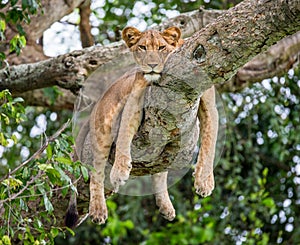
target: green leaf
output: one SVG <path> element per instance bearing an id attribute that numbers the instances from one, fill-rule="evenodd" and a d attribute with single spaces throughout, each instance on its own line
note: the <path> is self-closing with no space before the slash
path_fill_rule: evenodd
<path id="1" fill-rule="evenodd" d="M 265 178 L 268 174 L 268 168 L 265 168 L 263 171 L 263 175 Z"/>
<path id="2" fill-rule="evenodd" d="M 20 97 L 17 97 L 13 99 L 13 103 L 20 103 L 24 102 L 24 99 Z"/>
<path id="3" fill-rule="evenodd" d="M 6 114 L 2 113 L 1 112 L 1 116 L 2 116 L 5 123 L 7 126 L 10 122 L 10 119 Z"/>
<path id="4" fill-rule="evenodd" d="M 55 162 L 56 160 L 57 162 L 69 165 L 71 165 L 73 162 L 71 159 L 63 157 L 59 157 L 55 158 Z"/>
<path id="5" fill-rule="evenodd" d="M 4 135 L 1 131 L 0 134 L 0 144 L 3 146 L 7 146 L 8 143 L 5 137 L 4 136 Z"/>
<path id="6" fill-rule="evenodd" d="M 69 176 L 67 175 L 66 174 L 60 167 L 56 166 L 55 167 L 55 168 L 59 173 L 61 175 L 61 179 L 62 181 L 66 181 L 68 184 L 72 182 Z"/>
<path id="7" fill-rule="evenodd" d="M 6 22 L 4 20 L 0 19 L 0 32 L 4 32 L 6 28 Z"/>
<path id="8" fill-rule="evenodd" d="M 26 44 L 26 40 L 25 36 L 21 36 L 18 34 L 14 36 L 10 41 L 10 46 L 9 51 L 12 52 L 16 52 L 18 56 L 20 53 L 22 48 L 25 47 Z"/>
<path id="9" fill-rule="evenodd" d="M 46 152 L 48 160 L 50 160 L 51 159 L 53 154 L 52 150 L 52 146 L 49 144 L 46 149 Z"/>
<path id="10" fill-rule="evenodd" d="M 30 6 L 29 1 L 30 0 L 22 0 L 22 9 L 24 10 L 28 7 Z"/>
<path id="11" fill-rule="evenodd" d="M 29 171 L 27 167 L 25 167 L 22 172 L 22 179 L 25 179 L 29 177 Z"/>
<path id="12" fill-rule="evenodd" d="M 134 224 L 131 220 L 127 220 L 123 222 L 124 226 L 128 229 L 133 229 L 134 228 Z"/>
<path id="13" fill-rule="evenodd" d="M 24 184 L 23 183 L 21 180 L 11 177 L 8 179 L 6 179 L 2 181 L 2 184 L 8 187 L 10 187 L 14 189 L 16 189 Z"/>
<path id="14" fill-rule="evenodd" d="M 26 46 L 26 39 L 24 35 L 20 36 L 20 37 L 18 41 L 20 41 L 18 43 L 20 46 L 22 48 Z"/>
<path id="15" fill-rule="evenodd" d="M 1 52 L 0 53 L 0 66 L 2 62 L 2 61 L 6 59 L 6 57 L 5 53 Z M 0 37 L 1 40 L 1 36 Z M 1 35 L 1 32 L 0 34 Z"/>
<path id="16" fill-rule="evenodd" d="M 52 227 L 50 232 L 51 232 L 52 237 L 55 238 L 59 233 L 59 229 L 55 227 Z"/>
<path id="17" fill-rule="evenodd" d="M 20 207 L 21 209 L 26 211 L 27 213 L 28 211 L 28 207 L 26 203 L 26 201 L 25 203 L 23 199 L 20 199 Z"/>
<path id="18" fill-rule="evenodd" d="M 65 227 L 67 231 L 69 231 L 72 236 L 75 236 L 75 233 L 71 228 Z"/>
<path id="19" fill-rule="evenodd" d="M 10 236 L 4 235 L 2 238 L 3 245 L 11 245 L 11 241 L 9 237 Z"/>
<path id="20" fill-rule="evenodd" d="M 51 169 L 53 169 L 53 166 L 49 164 L 38 164 L 38 168 L 41 170 L 45 171 L 46 172 Z"/>
<path id="21" fill-rule="evenodd" d="M 84 166 L 80 166 L 81 171 L 84 179 L 84 181 L 88 181 L 89 177 L 88 169 Z"/>
<path id="22" fill-rule="evenodd" d="M 44 204 L 46 211 L 51 212 L 54 210 L 52 203 L 51 203 L 46 194 L 44 194 L 43 198 L 44 196 Z"/>
<path id="23" fill-rule="evenodd" d="M 61 176 L 59 172 L 60 171 L 58 171 L 54 168 L 50 169 L 48 169 L 47 172 L 46 172 L 49 179 L 52 184 L 57 184 L 58 181 L 60 184 L 60 176 Z"/>
<path id="24" fill-rule="evenodd" d="M 17 137 L 14 133 L 11 137 L 11 139 L 14 141 L 15 145 L 18 141 Z"/>
<path id="25" fill-rule="evenodd" d="M 271 208 L 275 207 L 275 203 L 273 199 L 270 197 L 266 198 L 262 201 L 262 204 L 270 208 Z"/>

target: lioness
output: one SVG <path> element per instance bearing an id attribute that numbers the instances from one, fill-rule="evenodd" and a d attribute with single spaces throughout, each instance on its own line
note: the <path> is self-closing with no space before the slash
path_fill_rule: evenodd
<path id="1" fill-rule="evenodd" d="M 113 186 L 115 192 L 117 192 L 120 185 L 123 185 L 128 178 L 132 167 L 130 149 L 132 140 L 141 122 L 141 118 L 144 99 L 145 88 L 155 81 L 159 81 L 166 61 L 170 54 L 184 43 L 180 37 L 182 32 L 176 27 L 171 27 L 162 32 L 151 30 L 141 32 L 135 28 L 131 27 L 126 27 L 122 33 L 122 38 L 133 53 L 136 62 L 139 68 L 122 76 L 119 80 L 115 82 L 95 106 L 90 117 L 89 127 L 93 156 L 93 164 L 95 171 L 90 172 L 90 199 L 89 214 L 93 221 L 100 224 L 105 223 L 107 216 L 107 209 L 104 192 L 105 167 L 107 163 L 113 141 L 116 139 L 116 146 L 115 161 L 110 173 L 110 181 Z M 196 192 L 202 196 L 210 195 L 214 187 L 213 165 L 218 127 L 218 113 L 215 104 L 215 90 L 213 86 L 202 95 L 198 111 L 198 117 L 201 123 L 200 135 L 201 139 L 201 146 L 194 172 Z M 175 218 L 175 211 L 169 197 L 167 189 L 167 171 L 152 175 L 153 187 L 157 205 L 162 216 L 170 221 Z M 113 133 L 119 117 L 120 123 L 117 133 Z"/>

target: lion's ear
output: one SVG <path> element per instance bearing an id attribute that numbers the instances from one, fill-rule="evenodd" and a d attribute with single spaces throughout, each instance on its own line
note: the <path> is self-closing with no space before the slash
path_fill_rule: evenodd
<path id="1" fill-rule="evenodd" d="M 122 32 L 122 38 L 125 42 L 126 44 L 129 48 L 133 46 L 133 45 L 137 43 L 141 36 L 141 32 L 135 28 L 133 27 L 126 27 Z"/>
<path id="2" fill-rule="evenodd" d="M 181 32 L 179 28 L 177 27 L 171 27 L 167 29 L 162 33 L 163 38 L 171 45 L 176 47 L 180 44 L 181 44 L 180 40 L 181 34 Z"/>

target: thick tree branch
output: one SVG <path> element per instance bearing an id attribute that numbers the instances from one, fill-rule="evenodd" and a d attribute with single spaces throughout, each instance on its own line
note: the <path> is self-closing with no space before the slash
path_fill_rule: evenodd
<path id="1" fill-rule="evenodd" d="M 188 39 L 181 49 L 172 55 L 166 65 L 162 78 L 158 84 L 153 84 L 145 96 L 145 109 L 143 121 L 133 141 L 131 151 L 133 169 L 131 173 L 136 176 L 155 173 L 164 169 L 178 169 L 186 167 L 191 161 L 192 154 L 198 138 L 198 131 L 195 119 L 197 114 L 199 97 L 205 90 L 215 84 L 221 84 L 230 80 L 240 68 L 258 54 L 266 50 L 284 36 L 297 32 L 300 28 L 300 6 L 297 1 L 289 1 L 290 6 L 283 2 L 246 0 L 219 17 L 216 21 L 208 25 Z M 90 142 L 86 141 L 82 150 L 89 162 L 91 162 Z"/>
<path id="2" fill-rule="evenodd" d="M 178 52 L 188 59 L 198 63 L 209 77 L 213 83 L 223 83 L 229 80 L 237 71 L 240 68 L 257 55 L 265 51 L 285 36 L 295 33 L 300 30 L 300 18 L 299 14 L 300 10 L 300 5 L 298 0 L 290 1 L 250 1 L 244 1 L 229 10 L 215 21 L 188 39 L 182 51 Z"/>
<path id="3" fill-rule="evenodd" d="M 233 91 L 239 90 L 242 88 L 249 86 L 250 83 L 262 81 L 264 79 L 282 75 L 290 69 L 294 67 L 299 64 L 300 58 L 300 31 L 292 35 L 287 37 L 281 40 L 276 44 L 272 46 L 269 50 L 256 56 L 249 62 L 244 65 L 237 73 L 229 83 L 223 84 L 220 86 L 220 90 Z"/>
<path id="4" fill-rule="evenodd" d="M 300 6 L 297 1 L 289 1 L 289 5 L 284 1 L 266 1 L 246 0 L 219 17 L 216 21 L 210 24 L 186 40 L 185 44 L 168 59 L 162 78 L 158 84 L 153 84 L 150 91 L 145 95 L 145 118 L 133 143 L 132 152 L 133 165 L 138 170 L 132 169 L 137 176 L 143 173 L 153 173 L 159 169 L 168 168 L 171 163 L 174 168 L 182 168 L 184 163 L 189 163 L 197 138 L 197 131 L 194 117 L 197 113 L 199 97 L 203 92 L 214 84 L 221 84 L 230 80 L 242 66 L 258 54 L 266 50 L 284 36 L 297 32 L 300 28 Z"/>
<path id="5" fill-rule="evenodd" d="M 118 42 L 106 47 L 92 47 L 54 58 L 39 63 L 29 64 L 25 64 L 17 66 L 13 66 L 0 70 L 0 89 L 6 88 L 10 89 L 13 93 L 20 93 L 34 89 L 57 85 L 74 91 L 79 89 L 83 81 L 94 71 L 100 66 L 106 63 L 111 62 L 109 65 L 113 69 L 112 76 L 110 76 L 110 83 L 114 81 L 114 80 L 125 72 L 134 62 L 128 54 L 129 52 L 122 42 Z M 186 37 L 191 35 L 196 31 L 200 30 L 207 22 L 220 15 L 221 11 L 209 10 L 196 10 L 176 17 L 163 23 L 163 27 L 174 25 L 180 26 L 182 28 L 183 36 Z M 65 61 L 69 62 L 71 60 L 72 64 L 64 64 Z M 159 26 L 158 25 L 157 29 L 164 28 Z M 117 68 L 121 72 L 116 72 Z M 48 100 L 39 100 L 43 102 Z M 90 64 L 86 62 L 90 60 Z"/>
<path id="6" fill-rule="evenodd" d="M 14 92 L 23 92 L 35 89 L 57 85 L 75 92 L 80 88 L 86 77 L 98 67 L 116 57 L 115 49 L 118 49 L 119 54 L 127 51 L 121 43 L 119 45 L 113 46 L 108 46 L 103 48 L 99 47 L 94 47 L 86 49 L 83 51 L 75 51 L 71 53 L 46 60 L 38 63 L 28 64 L 24 64 L 17 66 L 12 66 L 1 70 L 0 75 L 0 90 L 7 88 Z"/>
<path id="7" fill-rule="evenodd" d="M 116 54 L 110 54 L 104 62 L 102 58 L 106 55 L 105 48 L 97 47 L 82 50 L 82 55 L 76 56 L 74 63 L 73 69 L 66 69 L 63 65 L 59 66 L 55 66 L 55 76 L 50 76 L 46 81 L 38 78 L 43 78 L 43 74 L 37 75 L 33 83 L 26 84 L 26 91 L 35 88 L 55 85 L 59 85 L 65 88 L 73 90 L 77 90 L 90 73 L 100 66 L 109 61 L 111 62 L 106 70 L 111 68 L 111 76 L 107 76 L 110 80 L 98 79 L 99 86 L 93 86 L 92 92 L 95 87 L 101 87 L 101 83 L 110 83 L 125 72 L 134 62 L 129 57 L 123 45 L 117 43 L 111 46 Z M 220 15 L 223 11 L 209 11 L 200 9 L 200 11 L 193 11 L 179 16 L 165 22 L 157 28 L 162 29 L 168 26 L 175 25 L 179 26 L 183 31 L 183 36 L 185 37 L 189 36 L 199 30 L 209 22 L 214 20 L 214 18 Z M 12 69 L 19 73 L 12 77 L 15 81 L 10 85 L 10 78 L 5 75 L 9 73 L 4 70 L 0 71 L 0 81 L 6 79 L 5 85 L 14 91 L 15 85 L 30 81 L 32 78 L 32 74 L 38 72 L 31 69 L 31 75 L 24 72 L 27 68 L 20 69 L 19 67 L 13 67 Z M 94 54 L 98 52 L 98 49 L 101 54 L 101 60 L 96 62 L 93 66 L 88 68 L 89 72 L 84 71 L 83 73 L 78 72 L 82 63 L 81 59 L 93 59 Z M 243 82 L 245 78 L 240 78 L 239 75 L 234 78 L 235 83 L 220 85 L 222 90 L 232 90 L 232 85 L 236 91 L 237 90 L 245 86 Z M 238 55 L 244 51 L 239 48 L 226 56 L 225 52 L 222 59 L 226 63 L 229 56 Z M 282 71 L 286 71 L 289 67 L 278 64 L 278 58 L 276 61 L 278 65 L 282 70 L 277 72 L 277 70 L 273 68 L 273 74 L 281 74 Z M 298 53 L 296 49 L 291 47 L 291 57 L 297 57 Z M 288 27 L 286 31 L 291 33 L 297 31 L 297 26 L 293 27 L 291 24 L 291 28 Z M 228 19 L 228 23 L 222 23 L 219 27 L 223 28 L 233 23 Z M 291 41 L 287 41 L 287 44 L 291 44 L 295 47 L 298 41 L 294 39 Z M 270 76 L 266 72 L 260 74 L 260 78 L 266 78 Z M 241 69 L 238 74 L 245 74 L 245 71 L 249 70 L 248 63 L 245 70 Z M 48 99 L 37 100 L 39 105 L 48 105 L 43 103 Z M 262 51 L 260 48 L 251 53 L 254 56 Z M 248 30 L 249 43 L 250 42 L 257 37 L 252 37 Z M 59 60 L 53 59 L 47 64 L 60 62 Z M 290 59 L 289 66 L 292 66 L 296 59 Z M 268 56 L 268 62 L 274 64 L 274 62 L 270 56 Z M 21 76 L 24 80 L 17 83 L 16 79 Z M 265 50 L 267 49 L 271 40 L 268 41 L 267 45 L 263 44 Z M 52 73 L 51 65 L 46 71 Z M 65 58 L 74 56 L 71 54 L 66 54 Z M 268 17 L 273 19 L 278 16 L 271 15 Z M 24 86 L 21 86 L 22 89 L 18 89 L 19 92 L 23 92 Z M 268 53 L 276 53 L 276 51 L 272 51 L 272 47 Z M 113 65 L 117 65 L 119 72 L 116 72 L 116 67 Z M 232 76 L 236 74 L 237 70 L 234 70 Z M 28 84 L 36 84 L 31 88 Z M 242 45 L 249 45 L 245 42 L 242 42 Z M 37 71 L 40 66 L 35 66 Z M 258 12 L 257 16 L 263 14 Z M 87 90 L 89 90 L 89 85 L 87 84 Z M 66 101 L 70 101 L 69 97 L 67 94 L 68 99 Z M 237 34 L 235 38 L 240 38 Z M 69 108 L 69 103 L 65 106 Z M 272 57 L 276 59 L 276 55 Z M 60 109 L 63 105 L 59 105 Z M 276 46 L 274 50 L 277 50 Z"/>

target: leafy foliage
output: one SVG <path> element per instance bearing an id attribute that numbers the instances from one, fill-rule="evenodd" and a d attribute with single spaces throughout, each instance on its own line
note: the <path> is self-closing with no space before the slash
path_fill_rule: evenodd
<path id="1" fill-rule="evenodd" d="M 16 0 L 11 1 L 1 1 L 0 4 L 0 45 L 7 43 L 9 43 L 9 52 L 16 52 L 18 56 L 22 49 L 26 44 L 25 32 L 22 25 L 30 23 L 31 19 L 31 15 L 36 14 L 40 7 L 40 0 L 22 0 L 21 2 Z M 9 40 L 8 41 L 5 35 L 6 25 L 9 24 L 15 27 L 18 33 Z M 2 52 L 0 52 L 0 66 L 2 65 L 2 61 L 5 60 L 6 55 Z"/>
<path id="2" fill-rule="evenodd" d="M 23 102 L 23 99 L 19 97 L 15 98 L 13 98 L 11 94 L 8 90 L 4 90 L 0 92 L 0 105 L 1 103 L 0 110 L 0 145 L 4 146 L 8 146 L 10 141 L 17 143 L 18 140 L 16 134 L 13 134 L 12 129 L 12 127 L 16 126 L 16 125 L 25 120 L 26 120 L 25 109 L 21 103 Z"/>
<path id="3" fill-rule="evenodd" d="M 66 196 L 70 188 L 76 192 L 76 188 L 73 184 L 73 182 L 67 173 L 74 175 L 76 179 L 81 178 L 81 171 L 87 172 L 84 166 L 77 162 L 73 162 L 70 157 L 72 150 L 73 141 L 72 137 L 62 133 L 59 138 L 53 139 L 53 141 L 46 141 L 41 149 L 47 148 L 44 151 L 40 150 L 38 155 L 29 161 L 25 161 L 20 165 L 21 167 L 8 172 L 1 180 L 0 191 L 0 206 L 5 209 L 3 220 L 1 221 L 2 227 L 0 231 L 0 236 L 6 235 L 16 242 L 19 240 L 24 244 L 37 244 L 49 242 L 53 243 L 53 239 L 58 235 L 59 231 L 63 231 L 61 227 L 57 224 L 53 215 L 53 206 L 50 199 L 55 195 L 56 190 L 61 190 L 62 198 Z M 38 215 L 30 217 L 23 214 L 33 209 Z M 43 227 L 47 223 L 52 225 L 50 233 Z M 19 228 L 17 229 L 12 229 L 12 226 Z"/>

